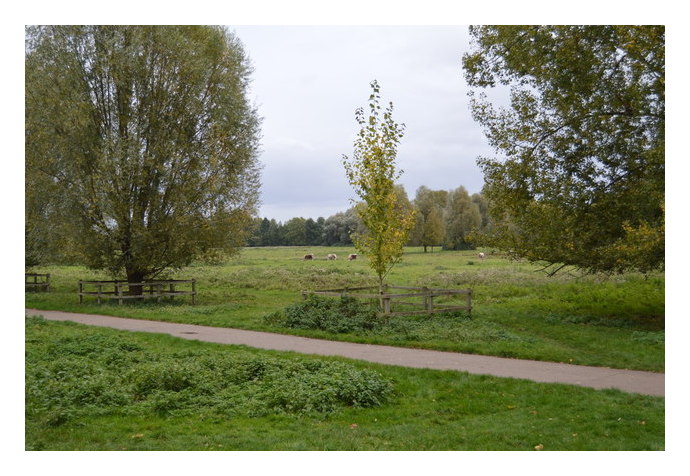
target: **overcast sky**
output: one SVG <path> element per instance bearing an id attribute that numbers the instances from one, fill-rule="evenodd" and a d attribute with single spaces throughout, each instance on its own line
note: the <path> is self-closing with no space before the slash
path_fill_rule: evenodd
<path id="1" fill-rule="evenodd" d="M 477 155 L 492 155 L 481 129 L 471 118 L 461 64 L 462 55 L 469 49 L 469 30 L 463 26 L 360 26 L 230 26 L 244 45 L 254 67 L 250 99 L 255 102 L 263 119 L 261 160 L 263 164 L 260 216 L 284 221 L 296 216 L 307 218 L 327 217 L 350 207 L 354 193 L 345 176 L 341 161 L 343 153 L 351 157 L 358 128 L 354 114 L 357 107 L 367 106 L 371 80 L 378 79 L 383 103 L 394 102 L 394 120 L 406 124 L 406 133 L 399 147 L 397 164 L 404 172 L 401 180 L 411 200 L 419 186 L 448 190 L 464 185 L 470 193 L 479 192 L 483 184 L 482 174 L 476 164 Z"/>

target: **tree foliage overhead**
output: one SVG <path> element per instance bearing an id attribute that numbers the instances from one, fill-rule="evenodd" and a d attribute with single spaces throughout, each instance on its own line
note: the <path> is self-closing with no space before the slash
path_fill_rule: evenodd
<path id="1" fill-rule="evenodd" d="M 343 155 L 343 164 L 349 181 L 362 203 L 356 208 L 366 232 L 353 236 L 355 247 L 368 257 L 370 266 L 377 274 L 381 288 L 386 275 L 392 267 L 402 258 L 403 250 L 414 222 L 414 212 L 406 196 L 402 197 L 396 183 L 402 172 L 397 170 L 395 162 L 398 144 L 404 133 L 404 126 L 395 122 L 392 116 L 393 107 L 392 103 L 382 112 L 380 102 L 380 90 L 377 81 L 372 81 L 368 116 L 362 107 L 356 110 L 356 117 L 360 130 L 354 144 L 354 153 L 352 158 Z"/>
<path id="2" fill-rule="evenodd" d="M 26 181 L 39 184 L 47 178 L 60 200 L 53 208 L 58 210 L 45 219 L 68 221 L 87 264 L 129 277 L 130 282 L 153 276 L 166 269 L 183 266 L 210 249 L 219 248 L 231 251 L 242 244 L 258 198 L 259 178 L 259 117 L 246 98 L 251 68 L 240 41 L 223 28 L 199 26 L 46 26 L 27 29 L 26 65 Z M 33 210 L 27 210 L 27 223 Z"/>
<path id="3" fill-rule="evenodd" d="M 484 126 L 486 135 L 498 154 L 498 158 L 479 158 L 486 184 L 484 191 L 494 220 L 491 234 L 484 237 L 485 244 L 501 247 L 527 259 L 572 265 L 592 271 L 620 272 L 629 269 L 648 271 L 664 264 L 665 74 L 665 31 L 663 26 L 479 26 L 470 28 L 474 49 L 462 58 L 466 79 L 472 88 L 472 108 L 475 119 Z M 495 108 L 481 90 L 498 85 L 510 87 L 510 106 Z"/>

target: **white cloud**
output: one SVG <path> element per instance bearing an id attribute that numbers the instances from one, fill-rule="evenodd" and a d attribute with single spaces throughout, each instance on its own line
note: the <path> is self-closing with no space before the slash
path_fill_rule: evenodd
<path id="1" fill-rule="evenodd" d="M 463 184 L 470 192 L 478 192 L 482 185 L 482 175 L 475 162 L 477 156 L 491 154 L 479 127 L 471 118 L 461 64 L 462 55 L 470 46 L 466 27 L 410 27 L 242 26 L 232 28 L 243 43 L 255 68 L 251 93 L 263 118 L 263 151 L 261 159 L 264 164 L 261 215 L 283 221 L 295 216 L 327 217 L 350 206 L 349 200 L 354 194 L 347 183 L 341 161 L 342 154 L 352 155 L 357 127 L 354 116 L 355 108 L 366 106 L 370 91 L 369 84 L 374 78 L 380 83 L 383 102 L 394 102 L 394 119 L 407 125 L 406 133 L 399 147 L 398 166 L 405 171 L 402 180 L 411 199 L 419 186 L 425 185 L 433 189 L 454 189 Z"/>

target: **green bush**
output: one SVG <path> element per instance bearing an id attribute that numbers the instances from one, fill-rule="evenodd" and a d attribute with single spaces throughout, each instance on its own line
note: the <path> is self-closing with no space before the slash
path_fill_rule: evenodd
<path id="1" fill-rule="evenodd" d="M 360 331 L 368 331 L 380 328 L 384 323 L 378 315 L 376 308 L 368 303 L 349 297 L 342 297 L 338 299 L 321 297 L 311 294 L 306 300 L 289 306 L 282 310 L 266 316 L 264 320 L 267 324 L 281 326 L 290 328 L 315 329 L 336 333 L 346 333 Z"/>

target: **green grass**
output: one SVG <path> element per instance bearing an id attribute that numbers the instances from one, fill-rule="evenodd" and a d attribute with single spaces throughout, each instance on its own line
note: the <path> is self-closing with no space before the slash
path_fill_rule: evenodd
<path id="1" fill-rule="evenodd" d="M 424 253 L 418 248 L 408 248 L 402 262 L 394 268 L 388 279 L 391 284 L 454 288 L 471 288 L 473 292 L 472 318 L 424 317 L 399 317 L 368 331 L 341 333 L 276 326 L 263 318 L 301 300 L 300 290 L 376 285 L 376 280 L 363 257 L 353 262 L 342 258 L 355 251 L 350 248 L 318 248 L 279 247 L 245 249 L 239 256 L 220 266 L 194 265 L 170 277 L 198 279 L 197 306 L 185 299 L 159 304 L 153 302 L 97 305 L 94 299 L 80 305 L 76 294 L 78 279 L 99 279 L 108 277 L 81 267 L 57 266 L 34 270 L 52 273 L 53 290 L 49 293 L 26 293 L 26 307 L 51 309 L 205 325 L 260 330 L 348 341 L 432 349 L 599 366 L 657 371 L 664 371 L 665 278 L 663 273 L 646 276 L 634 273 L 612 276 L 591 275 L 581 276 L 576 273 L 562 273 L 550 278 L 538 271 L 539 266 L 491 255 L 480 261 L 472 251 Z M 301 257 L 308 252 L 315 252 L 317 261 L 302 261 Z M 327 262 L 325 256 L 334 251 L 341 259 Z"/>
<path id="2" fill-rule="evenodd" d="M 473 375 L 459 372 L 406 369 L 331 358 L 322 358 L 183 340 L 154 334 L 132 333 L 31 318 L 26 325 L 26 450 L 533 450 L 541 444 L 544 450 L 664 450 L 664 399 L 618 392 Z M 288 408 L 265 394 L 300 394 L 289 372 L 317 369 L 307 381 L 328 382 L 347 373 L 360 385 L 354 395 L 370 395 L 372 389 L 390 388 L 376 404 L 363 405 L 344 400 L 330 401 L 327 392 L 313 401 L 332 402 L 324 407 L 307 406 Z M 259 365 L 276 370 L 268 379 L 256 374 L 256 380 L 246 380 L 247 371 Z M 199 370 L 215 364 L 215 372 Z M 222 388 L 233 388 L 236 392 L 224 392 Z M 313 389 L 303 395 L 318 395 Z M 243 399 L 232 398 L 239 392 Z"/>

